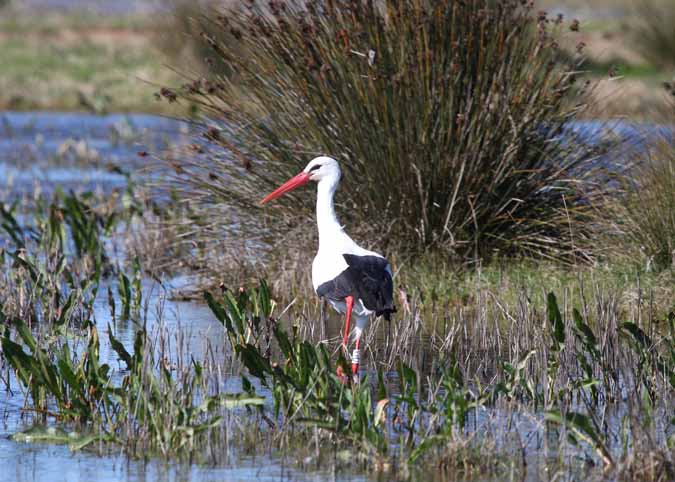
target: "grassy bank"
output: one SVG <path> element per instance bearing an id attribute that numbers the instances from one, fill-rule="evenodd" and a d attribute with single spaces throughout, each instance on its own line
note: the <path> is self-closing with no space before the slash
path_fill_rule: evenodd
<path id="1" fill-rule="evenodd" d="M 103 112 L 147 112 L 179 115 L 186 110 L 156 102 L 154 95 L 161 85 L 177 83 L 181 78 L 167 66 L 166 59 L 157 47 L 157 38 L 162 34 L 145 18 L 110 18 L 71 14 L 15 15 L 7 9 L 0 11 L 0 63 L 3 67 L 0 73 L 0 109 L 19 110 L 53 110 Z"/>
<path id="2" fill-rule="evenodd" d="M 0 77 L 0 108 L 20 110 L 130 111 L 182 115 L 190 111 L 189 107 L 156 103 L 153 94 L 162 86 L 180 85 L 182 78 L 172 70 L 188 71 L 203 69 L 207 48 L 190 36 L 198 36 L 202 12 L 177 2 L 180 19 L 174 20 L 169 6 L 152 16 L 94 16 L 75 12 L 66 14 L 42 13 L 38 15 L 18 14 L 10 6 L 0 9 L 0 61 L 3 67 Z M 652 112 L 664 103 L 658 88 L 662 82 L 672 80 L 672 66 L 660 66 L 645 58 L 634 38 L 639 21 L 635 10 L 613 3 L 594 2 L 593 7 L 601 9 L 616 6 L 623 14 L 608 21 L 581 19 L 581 35 L 564 38 L 561 46 L 573 53 L 581 40 L 590 61 L 586 66 L 598 78 L 605 78 L 611 69 L 624 78 L 605 83 L 597 93 L 602 106 L 594 115 L 611 116 L 622 115 L 637 118 L 653 118 Z M 555 11 L 554 5 L 544 3 L 543 7 L 550 12 Z M 581 2 L 564 2 L 574 8 L 579 8 Z M 668 58 L 668 53 L 664 52 L 655 58 Z"/>

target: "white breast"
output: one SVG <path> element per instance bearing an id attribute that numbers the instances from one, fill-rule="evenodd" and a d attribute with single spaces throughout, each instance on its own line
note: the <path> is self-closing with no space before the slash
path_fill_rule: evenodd
<path id="1" fill-rule="evenodd" d="M 329 239 L 324 238 L 320 244 L 319 250 L 313 261 L 312 270 L 312 276 L 313 286 L 315 290 L 322 284 L 335 278 L 341 273 L 348 268 L 348 266 L 342 254 L 351 254 L 359 256 L 375 256 L 382 257 L 382 255 L 372 251 L 367 250 L 359 246 L 347 235 L 342 232 Z"/>

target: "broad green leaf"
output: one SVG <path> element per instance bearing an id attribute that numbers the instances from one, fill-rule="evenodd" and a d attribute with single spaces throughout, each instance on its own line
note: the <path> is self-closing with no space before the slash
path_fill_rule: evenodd
<path id="1" fill-rule="evenodd" d="M 594 448 L 596 452 L 603 460 L 606 465 L 613 465 L 614 463 L 610 453 L 605 444 L 601 436 L 596 430 L 593 424 L 588 416 L 575 412 L 568 412 L 563 416 L 560 411 L 554 410 L 545 412 L 545 420 L 566 426 L 574 432 L 576 436 Z"/>
<path id="2" fill-rule="evenodd" d="M 552 337 L 557 344 L 559 349 L 563 347 L 565 343 L 565 336 L 564 325 L 561 314 L 558 307 L 557 300 L 553 292 L 548 294 L 547 301 L 548 318 L 553 330 Z"/>
<path id="3" fill-rule="evenodd" d="M 383 425 L 386 420 L 386 408 L 389 403 L 389 399 L 382 399 L 378 401 L 376 406 L 375 411 L 373 422 L 374 426 L 379 427 L 377 426 Z"/>
<path id="4" fill-rule="evenodd" d="M 133 362 L 132 357 L 121 342 L 115 338 L 110 324 L 108 324 L 108 329 L 109 339 L 111 346 L 117 354 L 121 360 L 125 362 L 127 369 L 131 370 L 133 366 Z"/>
<path id="5" fill-rule="evenodd" d="M 240 394 L 234 395 L 220 395 L 219 400 L 220 405 L 226 409 L 231 409 L 249 406 L 261 406 L 265 404 L 265 397 L 244 395 Z"/>

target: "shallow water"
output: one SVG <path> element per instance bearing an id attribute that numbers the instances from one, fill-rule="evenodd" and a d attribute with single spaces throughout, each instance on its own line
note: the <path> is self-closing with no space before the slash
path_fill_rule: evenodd
<path id="1" fill-rule="evenodd" d="M 133 481 L 272 481 L 366 481 L 366 476 L 347 473 L 332 473 L 330 469 L 310 467 L 302 471 L 297 466 L 302 463 L 291 456 L 225 457 L 214 466 L 164 461 L 158 457 L 145 460 L 131 460 L 122 454 L 100 455 L 85 451 L 73 452 L 65 445 L 18 442 L 10 439 L 11 435 L 34 426 L 31 415 L 21 410 L 24 400 L 16 379 L 10 374 L 10 382 L 13 392 L 5 391 L 0 394 L 0 482 L 24 482 Z M 196 360 L 204 359 L 206 347 L 218 363 L 227 354 L 223 328 L 205 304 L 191 301 L 179 301 L 171 299 L 171 289 L 178 289 L 182 283 L 178 282 L 160 288 L 154 281 L 147 281 L 143 283 L 144 297 L 148 301 L 147 328 L 149 333 L 166 333 L 175 351 L 180 342 L 185 344 L 180 353 L 188 353 Z M 137 326 L 133 321 L 111 319 L 105 286 L 101 287 L 95 305 L 94 316 L 101 339 L 101 360 L 107 360 L 113 368 L 118 366 L 118 357 L 106 341 L 109 323 L 118 339 L 131 351 Z M 222 389 L 231 392 L 240 391 L 239 378 L 222 380 Z M 257 390 L 262 395 L 270 395 L 263 390 Z"/>
<path id="2" fill-rule="evenodd" d="M 111 171 L 110 166 L 116 166 L 128 172 L 142 171 L 146 159 L 137 154 L 143 151 L 158 152 L 188 140 L 188 127 L 183 123 L 165 118 L 143 115 L 118 115 L 98 116 L 83 114 L 37 113 L 9 113 L 0 113 L 0 199 L 9 200 L 38 193 L 47 195 L 55 189 L 106 193 L 126 185 L 126 176 Z M 66 445 L 15 442 L 8 437 L 32 426 L 31 415 L 21 410 L 24 398 L 15 379 L 10 375 L 11 390 L 0 392 L 0 482 L 57 481 L 173 481 L 211 481 L 336 480 L 347 481 L 364 479 L 347 474 L 333 474 L 323 471 L 298 471 L 296 460 L 277 457 L 240 458 L 211 467 L 167 462 L 156 458 L 145 461 L 130 460 L 122 455 L 99 456 L 88 452 L 71 452 Z M 165 332 L 172 350 L 182 343 L 186 352 L 198 359 L 202 358 L 207 347 L 217 360 L 225 356 L 225 339 L 222 327 L 205 304 L 171 299 L 171 291 L 189 283 L 189 279 L 177 279 L 162 286 L 150 280 L 143 282 L 144 302 L 147 306 L 148 331 L 152 333 Z M 106 287 L 102 285 L 95 303 L 94 318 L 101 337 L 101 357 L 117 367 L 117 356 L 107 342 L 108 324 L 112 325 L 116 337 L 131 350 L 137 326 L 131 321 L 112 320 L 107 299 Z M 224 380 L 223 388 L 234 390 L 237 380 Z"/>
<path id="3" fill-rule="evenodd" d="M 158 152 L 189 140 L 189 129 L 185 124 L 174 120 L 144 115 L 120 115 L 98 116 L 82 114 L 36 113 L 0 113 L 0 200 L 33 195 L 36 189 L 46 194 L 58 187 L 64 190 L 108 192 L 125 185 L 126 177 L 109 169 L 113 165 L 128 172 L 141 172 L 147 161 L 139 152 Z M 299 471 L 295 459 L 279 457 L 237 458 L 214 467 L 165 462 L 159 459 L 131 460 L 122 455 L 99 456 L 85 452 L 72 453 L 67 446 L 14 442 L 8 436 L 31 426 L 30 417 L 20 410 L 24 400 L 17 384 L 10 382 L 13 391 L 5 390 L 0 395 L 0 482 L 118 480 L 129 481 L 180 480 L 196 481 L 227 480 L 237 481 L 308 480 L 366 480 L 362 476 L 326 471 Z M 189 283 L 189 279 L 176 279 L 163 287 L 149 280 L 144 283 L 144 299 L 148 307 L 147 315 L 149 333 L 165 330 L 173 350 L 181 343 L 197 359 L 202 359 L 207 347 L 212 350 L 217 360 L 226 357 L 226 348 L 223 328 L 205 304 L 171 299 L 171 291 Z M 478 411 L 468 422 L 494 431 L 512 422 L 528 448 L 535 454 L 542 450 L 543 442 L 537 435 L 542 418 L 528 415 L 503 414 L 497 409 Z M 132 347 L 136 326 L 131 322 L 111 319 L 105 287 L 101 287 L 95 306 L 94 317 L 102 340 L 101 355 L 116 367 L 117 357 L 106 342 L 109 322 L 118 339 L 128 347 Z M 656 133 L 653 129 L 621 124 L 612 127 L 617 136 L 632 139 L 631 144 L 639 148 L 643 133 Z M 606 127 L 603 123 L 578 123 L 573 129 L 592 142 Z M 223 387 L 234 389 L 239 379 L 223 380 Z M 327 330 L 332 334 L 338 333 L 339 327 L 332 325 Z"/>
<path id="4" fill-rule="evenodd" d="M 104 193 L 126 185 L 126 177 L 121 173 L 141 171 L 148 163 L 149 156 L 143 156 L 138 153 L 158 154 L 164 150 L 188 140 L 189 129 L 186 124 L 172 119 L 146 115 L 124 115 L 120 114 L 101 116 L 72 113 L 28 113 L 6 112 L 0 114 L 0 193 L 14 197 L 22 195 L 33 195 L 36 191 L 47 195 L 57 186 L 66 191 L 100 190 Z"/>

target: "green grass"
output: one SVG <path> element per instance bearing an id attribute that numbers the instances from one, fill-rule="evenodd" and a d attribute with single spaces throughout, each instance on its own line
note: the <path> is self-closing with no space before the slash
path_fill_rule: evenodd
<path id="1" fill-rule="evenodd" d="M 401 314 L 396 327 L 413 333 L 400 343 L 378 341 L 396 354 L 390 363 L 375 354 L 368 362 L 370 370 L 358 384 L 340 378 L 335 367 L 349 368 L 343 356 L 331 356 L 331 344 L 314 339 L 302 325 L 315 323 L 316 318 L 300 320 L 297 310 L 288 313 L 291 328 L 278 314 L 281 306 L 262 281 L 257 288 L 205 296 L 231 347 L 224 370 L 241 376 L 241 393 L 212 393 L 223 368 L 194 358 L 175 372 L 166 368 L 186 353 L 154 353 L 156 342 L 139 324 L 133 350 L 124 348 L 109 331 L 110 345 L 126 368 L 121 383 L 113 362 L 100 358 L 100 340 L 94 325 L 89 325 L 85 339 L 87 356 L 79 359 L 68 342 L 50 343 L 50 337 L 35 337 L 21 320 L 7 321 L 1 344 L 10 366 L 30 396 L 28 408 L 44 411 L 87 430 L 86 437 L 68 440 L 75 451 L 90 445 L 123 451 L 130 455 L 160 456 L 181 460 L 201 460 L 207 446 L 219 453 L 232 449 L 260 455 L 271 451 L 303 455 L 315 445 L 315 454 L 345 450 L 355 453 L 348 470 L 378 472 L 387 464 L 394 475 L 417 469 L 431 475 L 459 475 L 471 479 L 497 474 L 510 467 L 521 473 L 523 457 L 537 454 L 539 449 L 522 447 L 522 453 L 504 440 L 522 435 L 498 416 L 487 432 L 471 418 L 478 412 L 502 411 L 507 419 L 524 413 L 547 420 L 527 433 L 548 438 L 547 455 L 556 454 L 544 467 L 571 473 L 578 469 L 577 457 L 597 463 L 597 477 L 610 477 L 651 468 L 654 475 L 642 479 L 656 481 L 672 474 L 672 455 L 667 453 L 673 438 L 655 440 L 656 428 L 643 419 L 664 414 L 672 399 L 675 376 L 673 344 L 675 313 L 663 320 L 650 316 L 637 323 L 622 320 L 600 290 L 588 294 L 588 310 L 572 310 L 565 295 L 546 294 L 544 303 L 534 302 L 522 295 L 515 305 L 497 297 L 476 302 L 477 311 L 492 313 L 497 306 L 511 313 L 514 326 L 501 330 L 484 317 L 474 318 L 468 309 L 450 318 L 451 334 L 432 334 L 430 344 L 417 343 L 420 327 L 414 323 L 418 312 Z M 631 405 L 620 423 L 603 424 L 602 414 L 607 399 Z M 18 441 L 34 435 L 50 441 L 38 428 L 15 436 Z M 640 468 L 634 460 L 639 453 L 654 459 Z M 482 355 L 479 367 L 466 362 L 476 351 Z M 418 360 L 431 355 L 436 361 L 430 370 Z M 453 332 L 462 327 L 465 335 L 458 343 Z M 66 435 L 57 433 L 51 442 L 66 442 Z M 265 400 L 259 387 L 268 387 L 271 400 Z M 385 382 L 385 372 L 396 372 L 393 381 Z M 596 318 L 605 319 L 606 327 L 592 322 Z M 663 329 L 654 331 L 655 322 L 663 323 Z M 209 463 L 221 463 L 217 455 Z M 574 451 L 569 461 L 562 457 Z"/>
<path id="2" fill-rule="evenodd" d="M 625 78 L 643 80 L 652 83 L 669 80 L 671 77 L 668 72 L 650 63 L 645 62 L 641 63 L 631 63 L 619 58 L 609 60 L 597 61 L 589 59 L 584 63 L 583 68 L 588 70 L 595 75 L 599 77 L 606 77 L 612 70 L 615 76 L 620 76 Z"/>
<path id="3" fill-rule="evenodd" d="M 27 33 L 54 34 L 64 30 L 85 31 L 93 28 L 104 29 L 131 30 L 136 32 L 145 31 L 152 26 L 151 19 L 146 16 L 138 15 L 93 15 L 83 11 L 74 10 L 67 13 L 49 13 L 37 15 L 18 14 L 7 9 L 0 18 L 0 32 L 11 34 Z"/>
<path id="4" fill-rule="evenodd" d="M 634 14 L 636 18 L 632 39 L 641 54 L 655 64 L 665 69 L 675 69 L 675 30 L 673 26 L 675 19 L 675 6 L 671 0 L 641 0 L 634 6 Z"/>
<path id="5" fill-rule="evenodd" d="M 186 111 L 174 106 L 156 102 L 154 94 L 159 88 L 158 84 L 178 81 L 178 76 L 165 65 L 163 57 L 154 46 L 152 33 L 140 33 L 140 28 L 123 20 L 96 23 L 93 19 L 68 16 L 61 23 L 48 19 L 33 25 L 23 19 L 0 22 L 0 87 L 0 107 L 19 110 L 69 110 L 132 111 L 178 114 Z"/>
<path id="6" fill-rule="evenodd" d="M 646 260 L 637 256 L 631 260 L 627 258 L 610 260 L 590 266 L 563 266 L 554 263 L 529 260 L 496 260 L 483 266 L 463 267 L 433 259 L 423 259 L 409 265 L 394 265 L 401 273 L 395 283 L 404 289 L 408 295 L 425 301 L 423 305 L 430 307 L 429 300 L 449 306 L 472 308 L 481 296 L 496 296 L 506 304 L 514 307 L 524 294 L 533 303 L 545 303 L 547 291 L 573 294 L 579 303 L 584 290 L 591 291 L 597 286 L 616 295 L 619 309 L 627 315 L 633 302 L 642 294 L 648 293 L 655 309 L 664 311 L 675 310 L 675 268 L 658 271 L 650 270 Z"/>

